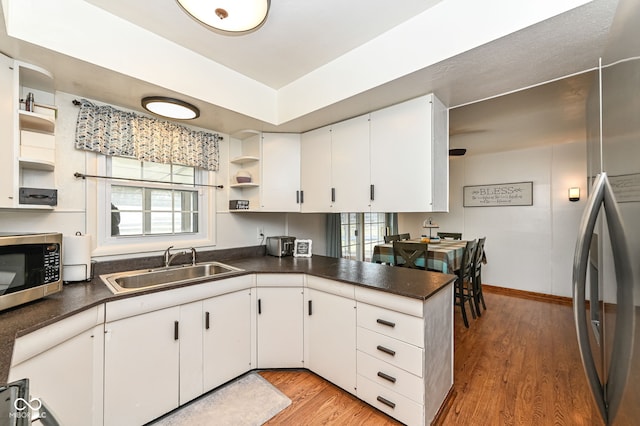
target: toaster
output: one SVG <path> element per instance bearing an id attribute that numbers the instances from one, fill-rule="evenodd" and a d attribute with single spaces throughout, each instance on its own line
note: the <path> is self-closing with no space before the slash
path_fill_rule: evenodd
<path id="1" fill-rule="evenodd" d="M 287 236 L 274 236 L 270 237 L 267 237 L 266 245 L 267 253 L 268 255 L 280 257 L 288 256 L 292 256 L 294 252 L 294 247 L 295 237 Z"/>

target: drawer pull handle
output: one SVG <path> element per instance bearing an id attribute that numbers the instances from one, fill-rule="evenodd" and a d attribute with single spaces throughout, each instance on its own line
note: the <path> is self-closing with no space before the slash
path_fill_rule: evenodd
<path id="1" fill-rule="evenodd" d="M 389 349 L 383 346 L 379 345 L 377 347 L 378 350 L 388 354 L 392 356 L 395 356 L 395 351 L 391 349 Z"/>
<path id="2" fill-rule="evenodd" d="M 205 314 L 205 329 L 207 329 L 207 331 L 210 327 L 210 312 L 207 311 Z"/>
<path id="3" fill-rule="evenodd" d="M 394 328 L 396 324 L 392 322 L 382 319 L 378 319 L 375 321 L 379 324 L 391 327 L 392 328 Z"/>
<path id="4" fill-rule="evenodd" d="M 391 408 L 394 409 L 396 404 L 392 402 L 381 396 L 377 396 L 377 401 L 381 402 L 381 403 L 386 405 Z"/>
<path id="5" fill-rule="evenodd" d="M 174 321 L 174 340 L 178 340 L 179 338 L 179 321 Z"/>
<path id="6" fill-rule="evenodd" d="M 377 374 L 377 376 L 382 378 L 392 383 L 394 383 L 396 382 L 396 378 L 384 373 L 379 371 Z"/>

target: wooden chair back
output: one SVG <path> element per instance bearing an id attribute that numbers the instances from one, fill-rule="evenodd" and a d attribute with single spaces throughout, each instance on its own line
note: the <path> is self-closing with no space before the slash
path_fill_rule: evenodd
<path id="1" fill-rule="evenodd" d="M 392 235 L 385 235 L 384 238 L 384 242 L 386 243 L 390 243 L 394 241 L 398 241 L 401 239 L 399 234 L 396 234 Z"/>
<path id="2" fill-rule="evenodd" d="M 394 262 L 394 266 L 400 266 L 415 269 L 420 269 L 425 270 L 428 256 L 428 243 L 418 243 L 398 241 L 393 241 Z M 419 258 L 424 258 L 424 266 L 420 266 L 416 263 Z"/>
<path id="3" fill-rule="evenodd" d="M 463 254 L 461 266 L 458 272 L 459 278 L 463 281 L 466 279 L 470 279 L 474 273 L 475 269 L 475 252 L 477 244 L 476 239 L 471 241 L 467 241 Z"/>
<path id="4" fill-rule="evenodd" d="M 484 259 L 484 246 L 486 239 L 486 237 L 481 237 L 483 238 L 479 238 L 477 244 L 474 259 L 474 268 L 477 275 L 477 271 L 482 267 L 482 263 Z"/>
<path id="5" fill-rule="evenodd" d="M 437 235 L 442 239 L 446 239 L 461 240 L 462 238 L 462 233 L 448 232 L 438 232 Z"/>

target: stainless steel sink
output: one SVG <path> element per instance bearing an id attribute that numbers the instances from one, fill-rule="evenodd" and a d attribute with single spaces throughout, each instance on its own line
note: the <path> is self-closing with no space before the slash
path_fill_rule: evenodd
<path id="1" fill-rule="evenodd" d="M 243 270 L 217 262 L 211 262 L 192 265 L 174 266 L 167 268 L 137 270 L 101 275 L 100 277 L 110 289 L 115 294 L 126 292 L 137 291 L 144 289 L 180 283 L 192 282 L 205 280 L 209 278 L 227 274 L 231 274 Z"/>

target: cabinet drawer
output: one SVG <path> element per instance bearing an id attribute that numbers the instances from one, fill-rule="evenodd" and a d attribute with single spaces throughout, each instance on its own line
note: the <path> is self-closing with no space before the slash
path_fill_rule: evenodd
<path id="1" fill-rule="evenodd" d="M 423 405 L 411 400 L 410 399 L 373 382 L 358 374 L 357 379 L 357 396 L 374 407 L 407 425 L 425 425 Z"/>
<path id="2" fill-rule="evenodd" d="M 422 348 L 424 347 L 424 323 L 423 319 L 386 309 L 380 307 L 359 302 L 357 305 L 357 325 L 368 329 Z"/>
<path id="3" fill-rule="evenodd" d="M 357 349 L 383 361 L 387 362 L 411 373 L 419 377 L 423 377 L 423 365 L 424 351 L 420 348 L 398 340 L 371 331 L 361 327 L 357 327 Z"/>
<path id="4" fill-rule="evenodd" d="M 409 398 L 417 403 L 422 404 L 424 400 L 424 380 L 404 370 L 383 361 L 361 351 L 357 351 L 357 373 L 375 383 Z"/>

